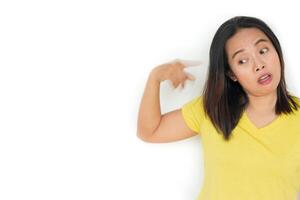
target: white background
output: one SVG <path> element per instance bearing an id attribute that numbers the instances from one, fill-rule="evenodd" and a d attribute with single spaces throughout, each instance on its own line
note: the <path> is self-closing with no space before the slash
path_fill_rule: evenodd
<path id="1" fill-rule="evenodd" d="M 286 80 L 290 91 L 299 96 L 300 92 L 299 65 L 299 40 L 300 30 L 298 25 L 299 13 L 298 7 L 287 1 L 234 1 L 158 0 L 144 1 L 140 0 L 78 1 L 55 0 L 49 1 L 11 1 L 0 2 L 0 199 L 6 200 L 13 199 L 48 200 L 87 199 L 116 200 L 125 199 L 148 200 L 192 200 L 196 198 L 201 189 L 203 178 L 203 163 L 201 137 L 195 137 L 172 143 L 159 144 L 145 143 L 136 137 L 137 113 L 147 78 L 151 69 L 160 64 L 177 58 L 203 61 L 202 66 L 187 68 L 197 79 L 193 82 L 189 81 L 184 90 L 171 88 L 170 82 L 166 81 L 161 84 L 161 108 L 163 113 L 178 108 L 198 94 L 203 85 L 207 69 L 209 48 L 213 35 L 221 23 L 236 15 L 245 15 L 259 17 L 269 25 L 278 37 L 282 45 L 286 66 Z"/>

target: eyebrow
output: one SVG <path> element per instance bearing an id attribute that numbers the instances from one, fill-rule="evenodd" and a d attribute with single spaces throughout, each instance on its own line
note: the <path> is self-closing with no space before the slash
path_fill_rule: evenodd
<path id="1" fill-rule="evenodd" d="M 258 40 L 257 40 L 254 45 L 255 45 L 255 46 L 261 42 L 268 42 L 268 40 L 266 39 L 262 39 L 262 38 Z M 239 53 L 244 51 L 244 49 L 241 49 L 237 51 L 232 55 L 232 59 Z"/>

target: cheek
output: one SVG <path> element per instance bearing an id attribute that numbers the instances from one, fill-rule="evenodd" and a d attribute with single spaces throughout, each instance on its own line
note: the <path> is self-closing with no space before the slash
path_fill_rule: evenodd
<path id="1" fill-rule="evenodd" d="M 269 58 L 269 66 L 274 73 L 276 73 L 277 76 L 280 77 L 281 70 L 281 66 L 279 58 L 277 55 L 277 54 Z"/>
<path id="2" fill-rule="evenodd" d="M 277 68 L 275 69 L 274 70 L 274 76 L 278 77 L 277 78 L 276 77 L 277 81 L 278 84 L 281 78 L 281 68 L 280 61 L 278 61 L 278 62 L 273 65 Z"/>
<path id="3" fill-rule="evenodd" d="M 245 65 L 245 66 L 239 65 L 241 66 L 234 66 L 234 73 L 237 78 L 239 81 L 248 80 L 250 78 L 249 75 L 251 73 L 250 69 L 251 68 Z"/>
<path id="4" fill-rule="evenodd" d="M 249 89 L 252 87 L 253 87 L 253 81 L 256 81 L 252 79 L 254 78 L 250 76 L 249 75 L 249 71 L 248 73 L 245 69 L 245 71 L 242 71 L 236 72 L 236 76 L 240 85 L 244 88 Z"/>
<path id="5" fill-rule="evenodd" d="M 277 53 L 271 53 L 273 54 L 269 54 L 271 55 L 267 57 L 269 59 L 267 60 L 270 66 L 268 67 L 276 68 L 274 67 L 278 68 L 279 67 L 280 69 L 280 62 L 279 57 Z"/>

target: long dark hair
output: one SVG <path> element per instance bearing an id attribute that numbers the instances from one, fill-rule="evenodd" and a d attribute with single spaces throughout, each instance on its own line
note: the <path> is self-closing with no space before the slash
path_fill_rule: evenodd
<path id="1" fill-rule="evenodd" d="M 277 90 L 277 101 L 275 110 L 276 114 L 280 114 L 284 113 L 288 114 L 293 112 L 292 107 L 297 110 L 299 106 L 286 89 L 286 84 L 284 76 L 284 62 L 280 44 L 277 38 L 267 24 L 258 18 L 243 16 L 237 16 L 228 20 L 221 25 L 215 34 L 210 48 L 209 57 L 209 70 L 203 93 L 203 102 L 205 114 L 208 115 L 212 123 L 219 133 L 223 135 L 224 139 L 228 142 L 232 131 L 238 123 L 249 102 L 247 95 L 238 81 L 234 82 L 226 75 L 230 69 L 227 58 L 225 47 L 226 42 L 230 38 L 241 28 L 259 28 L 271 41 L 276 50 L 280 60 L 281 68 L 281 78 Z"/>

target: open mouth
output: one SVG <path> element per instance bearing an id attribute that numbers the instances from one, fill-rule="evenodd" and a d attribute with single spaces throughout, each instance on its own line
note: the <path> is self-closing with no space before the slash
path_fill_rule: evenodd
<path id="1" fill-rule="evenodd" d="M 271 82 L 272 80 L 272 75 L 270 74 L 266 74 L 262 76 L 258 79 L 258 83 L 264 85 L 265 85 Z"/>

